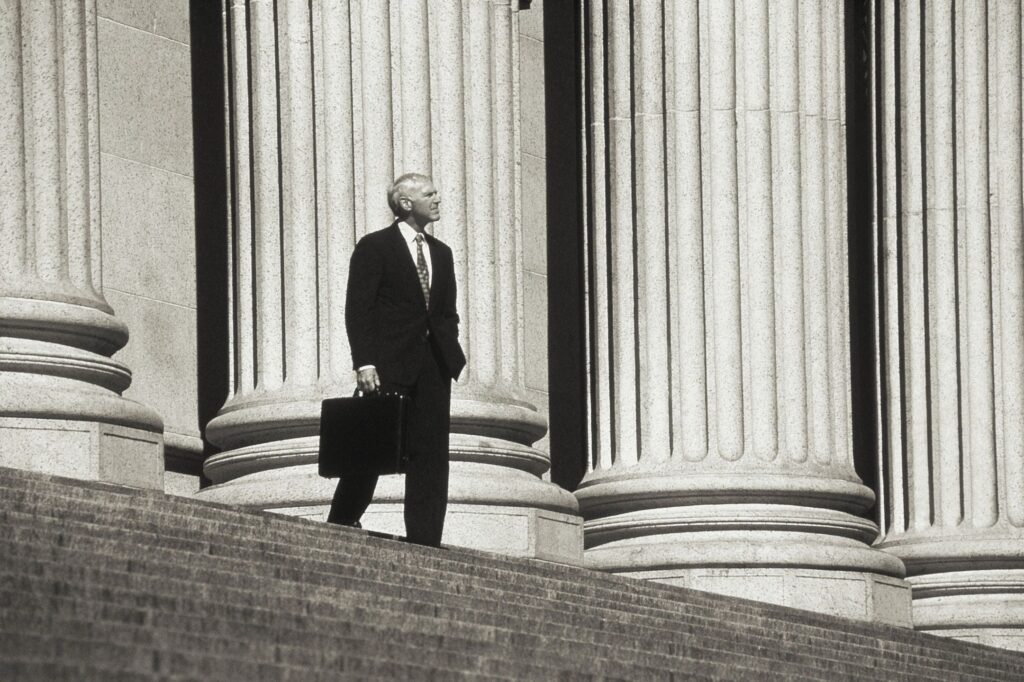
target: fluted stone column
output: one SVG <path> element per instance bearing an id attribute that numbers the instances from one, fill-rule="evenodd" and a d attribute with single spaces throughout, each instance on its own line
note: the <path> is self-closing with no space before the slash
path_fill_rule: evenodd
<path id="1" fill-rule="evenodd" d="M 870 547 L 879 530 L 866 516 L 875 498 L 854 472 L 851 443 L 843 94 L 843 2 L 690 1 L 634 3 L 587 3 L 582 16 L 585 36 L 586 149 L 591 452 L 592 468 L 576 492 L 585 521 L 586 565 L 601 570 L 857 618 L 908 625 L 910 597 L 900 560 Z"/>
<path id="2" fill-rule="evenodd" d="M 550 466 L 549 455 L 530 446 L 546 433 L 546 419 L 524 399 L 522 319 L 522 282 L 522 246 L 519 242 L 517 3 L 486 0 L 416 0 L 359 2 L 346 0 L 231 0 L 225 8 L 228 84 L 226 122 L 231 138 L 233 367 L 232 395 L 206 432 L 225 451 L 207 460 L 205 473 L 218 484 L 199 493 L 205 498 L 323 519 L 336 482 L 317 478 L 315 464 L 320 400 L 353 392 L 354 380 L 343 315 L 349 257 L 358 238 L 393 221 L 384 195 L 394 177 L 409 170 L 431 173 L 442 194 L 442 219 L 433 232 L 452 247 L 455 258 L 462 339 L 470 362 L 453 394 L 450 499 L 444 542 L 578 563 L 582 546 L 581 524 L 572 495 L 539 478 Z M 384 477 L 363 525 L 403 534 L 401 477 Z"/>
<path id="3" fill-rule="evenodd" d="M 130 370 L 110 357 L 127 342 L 128 331 L 103 298 L 101 272 L 96 13 L 95 1 L 64 3 L 49 0 L 15 1 L 0 7 L 0 221 L 0 465 L 152 488 L 163 488 L 162 421 L 153 411 L 120 395 L 131 383 Z"/>
<path id="4" fill-rule="evenodd" d="M 1022 212 L 1021 2 L 936 2 L 923 3 L 876 3 L 876 127 L 880 151 L 876 161 L 880 189 L 876 214 L 881 257 L 878 265 L 881 353 L 882 443 L 887 463 L 885 548 L 905 561 L 914 596 L 914 624 L 920 630 L 1024 650 L 1024 252 Z"/>

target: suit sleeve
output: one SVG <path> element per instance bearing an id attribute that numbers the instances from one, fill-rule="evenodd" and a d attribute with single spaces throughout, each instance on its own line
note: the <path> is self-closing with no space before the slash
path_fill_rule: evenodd
<path id="1" fill-rule="evenodd" d="M 446 290 L 446 294 L 444 306 L 444 317 L 445 323 L 453 328 L 453 332 L 457 335 L 458 327 L 460 320 L 457 310 L 457 286 L 455 274 L 453 254 L 450 250 L 447 250 L 446 255 L 449 262 L 451 275 Z"/>
<path id="2" fill-rule="evenodd" d="M 347 286 L 345 316 L 346 329 L 351 349 L 354 369 L 368 365 L 379 365 L 376 353 L 379 348 L 378 292 L 383 274 L 383 262 L 378 250 L 364 239 L 357 244 L 350 261 L 349 276 Z"/>
<path id="3" fill-rule="evenodd" d="M 459 335 L 459 316 L 457 312 L 457 289 L 453 258 L 450 249 L 447 254 L 451 274 L 446 291 L 442 313 L 446 339 L 442 351 L 447 369 L 452 379 L 457 380 L 466 364 L 466 358 L 458 339 Z"/>

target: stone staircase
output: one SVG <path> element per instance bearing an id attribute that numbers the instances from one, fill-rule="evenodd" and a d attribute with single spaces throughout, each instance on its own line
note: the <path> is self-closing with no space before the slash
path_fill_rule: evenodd
<path id="1" fill-rule="evenodd" d="M 457 549 L 429 549 L 310 521 L 246 511 L 151 492 L 0 468 L 0 680 L 193 680 L 484 679 L 578 680 L 602 679 L 971 680 L 1024 679 L 1024 655 L 884 626 L 878 626 L 566 567 Z"/>

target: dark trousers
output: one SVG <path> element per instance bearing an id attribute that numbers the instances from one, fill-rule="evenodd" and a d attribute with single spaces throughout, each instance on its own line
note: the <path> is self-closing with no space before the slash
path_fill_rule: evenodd
<path id="1" fill-rule="evenodd" d="M 451 380 L 441 367 L 436 349 L 430 344 L 432 352 L 424 353 L 425 361 L 414 386 L 404 386 L 387 383 L 386 377 L 382 377 L 382 391 L 403 393 L 410 397 L 408 439 L 410 458 L 405 476 L 405 492 L 404 515 L 407 538 L 414 543 L 438 546 L 442 536 L 447 503 L 449 468 L 448 452 L 449 440 Z M 378 478 L 374 473 L 361 476 L 342 478 L 337 485 L 327 522 L 350 524 L 359 520 L 371 502 Z"/>

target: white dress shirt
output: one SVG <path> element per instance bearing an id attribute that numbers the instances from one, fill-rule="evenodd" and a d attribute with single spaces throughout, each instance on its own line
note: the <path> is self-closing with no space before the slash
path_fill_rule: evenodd
<path id="1" fill-rule="evenodd" d="M 418 233 L 405 222 L 399 222 L 398 225 L 401 233 L 406 242 L 414 267 L 417 266 L 417 247 L 415 238 Z M 422 248 L 428 272 L 428 284 L 432 287 L 432 277 L 433 271 L 429 246 L 426 242 L 426 237 L 424 236 Z"/>

